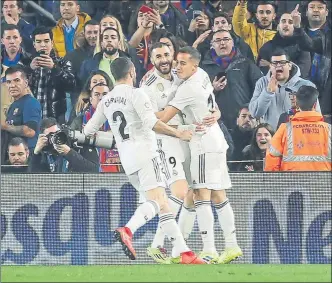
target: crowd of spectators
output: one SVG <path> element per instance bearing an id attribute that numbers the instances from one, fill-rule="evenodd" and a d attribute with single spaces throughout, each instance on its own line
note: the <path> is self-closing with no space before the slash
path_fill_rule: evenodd
<path id="1" fill-rule="evenodd" d="M 315 110 L 322 113 L 326 122 L 331 123 L 331 42 L 330 1 L 318 0 L 305 1 L 205 0 L 188 1 L 153 0 L 83 1 L 79 0 L 37 1 L 43 8 L 52 13 L 56 24 L 41 14 L 32 18 L 28 16 L 32 9 L 19 0 L 3 0 L 2 5 L 1 42 L 1 159 L 2 167 L 11 166 L 18 172 L 118 172 L 122 170 L 115 141 L 111 140 L 112 150 L 72 142 L 62 145 L 50 145 L 50 134 L 57 132 L 65 125 L 75 131 L 81 131 L 94 112 L 103 95 L 112 90 L 115 82 L 110 67 L 111 62 L 119 57 L 130 57 L 136 68 L 138 88 L 143 80 L 147 80 L 154 68 L 150 61 L 149 48 L 154 42 L 163 42 L 169 46 L 176 66 L 176 55 L 179 48 L 189 45 L 197 49 L 202 55 L 200 66 L 209 75 L 221 116 L 219 122 L 230 146 L 228 156 L 230 171 L 262 171 L 265 154 L 270 140 L 281 124 L 290 120 L 298 111 L 295 94 L 302 85 L 315 87 L 320 92 Z M 111 129 L 106 122 L 100 130 L 107 132 Z"/>

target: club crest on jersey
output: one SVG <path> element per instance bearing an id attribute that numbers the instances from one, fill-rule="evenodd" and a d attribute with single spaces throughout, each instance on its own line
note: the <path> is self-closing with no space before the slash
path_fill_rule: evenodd
<path id="1" fill-rule="evenodd" d="M 19 110 L 19 108 L 15 108 L 13 112 L 13 115 L 17 115 Z"/>
<path id="2" fill-rule="evenodd" d="M 177 176 L 178 174 L 177 170 L 174 170 L 173 168 L 173 176 Z"/>
<path id="3" fill-rule="evenodd" d="M 161 92 L 163 92 L 164 91 L 164 87 L 162 83 L 158 83 L 157 86 L 158 90 Z"/>

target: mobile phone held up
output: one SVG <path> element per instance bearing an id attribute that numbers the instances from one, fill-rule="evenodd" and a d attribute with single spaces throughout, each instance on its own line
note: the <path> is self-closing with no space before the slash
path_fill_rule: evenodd
<path id="1" fill-rule="evenodd" d="M 42 50 L 38 51 L 38 53 L 39 57 L 43 57 L 40 55 L 44 55 L 47 53 L 43 50 Z"/>
<path id="2" fill-rule="evenodd" d="M 200 14 L 201 16 L 202 11 L 198 10 L 194 10 L 193 13 L 193 19 L 196 19 Z"/>
<path id="3" fill-rule="evenodd" d="M 142 5 L 139 11 L 143 13 L 143 14 L 146 13 L 151 12 L 152 14 L 153 10 L 153 9 L 145 5 Z"/>
<path id="4" fill-rule="evenodd" d="M 226 78 L 226 72 L 222 71 L 218 73 L 217 76 L 217 80 L 218 80 L 223 77 L 225 77 L 223 80 L 227 79 Z"/>

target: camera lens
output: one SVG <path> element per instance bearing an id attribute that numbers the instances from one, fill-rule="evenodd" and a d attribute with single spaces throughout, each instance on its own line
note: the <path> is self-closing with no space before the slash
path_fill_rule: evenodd
<path id="1" fill-rule="evenodd" d="M 56 132 L 51 138 L 51 143 L 57 145 L 59 145 L 66 144 L 68 140 L 67 136 L 64 132 L 60 131 L 58 132 Z"/>

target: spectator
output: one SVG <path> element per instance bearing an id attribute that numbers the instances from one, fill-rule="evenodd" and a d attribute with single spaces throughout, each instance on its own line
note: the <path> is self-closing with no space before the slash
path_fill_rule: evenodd
<path id="1" fill-rule="evenodd" d="M 331 172 L 331 125 L 324 122 L 322 115 L 315 110 L 318 97 L 318 91 L 314 88 L 310 86 L 301 86 L 296 94 L 297 103 L 301 111 L 296 113 L 292 120 L 286 124 L 282 124 L 276 133 L 272 140 L 268 151 L 266 157 L 265 171 L 327 171 Z"/>
<path id="2" fill-rule="evenodd" d="M 7 161 L 5 165 L 11 165 L 5 168 L 5 170 L 1 169 L 2 173 L 3 171 L 7 173 L 26 173 L 28 170 L 29 155 L 29 151 L 28 146 L 25 140 L 20 137 L 14 137 L 9 141 L 8 148 L 8 163 Z"/>
<path id="3" fill-rule="evenodd" d="M 289 98 L 289 90 L 295 87 L 299 87 L 303 85 L 314 86 L 313 83 L 300 77 L 299 67 L 288 59 L 290 58 L 283 49 L 276 49 L 271 56 L 271 63 L 269 72 L 256 83 L 254 94 L 249 105 L 249 111 L 255 118 L 259 118 L 263 117 L 263 120 L 268 123 L 276 130 L 278 121 L 281 114 L 287 111 L 291 108 L 291 102 Z M 317 110 L 320 111 L 319 103 L 317 103 Z"/>
<path id="4" fill-rule="evenodd" d="M 38 133 L 39 125 L 41 118 L 41 105 L 31 94 L 27 93 L 28 80 L 27 75 L 23 67 L 18 65 L 18 66 L 9 67 L 5 73 L 7 86 L 9 94 L 13 97 L 14 101 L 10 106 L 7 112 L 6 122 L 1 121 L 1 127 L 2 133 L 10 136 L 11 137 L 23 137 L 27 142 L 30 151 L 33 151 L 36 144 Z"/>
<path id="5" fill-rule="evenodd" d="M 10 106 L 14 100 L 12 96 L 10 96 L 7 88 L 6 83 L 5 71 L 6 71 L 8 67 L 1 65 L 1 121 L 5 121 L 6 119 L 7 112 Z"/>
<path id="6" fill-rule="evenodd" d="M 72 69 L 76 79 L 76 89 L 74 93 L 72 93 L 71 100 L 73 105 L 76 103 L 77 97 L 82 87 L 83 82 L 80 82 L 78 78 L 80 68 L 84 60 L 92 57 L 100 34 L 99 29 L 99 23 L 93 20 L 89 20 L 91 21 L 86 22 L 84 26 L 84 40 L 82 46 L 70 52 L 65 56 L 65 60 L 70 61 L 72 65 Z"/>
<path id="7" fill-rule="evenodd" d="M 238 115 L 237 110 L 244 104 L 249 102 L 252 96 L 257 81 L 262 75 L 262 74 L 258 67 L 250 60 L 242 56 L 234 45 L 230 32 L 222 30 L 214 33 L 212 41 L 212 48 L 205 56 L 201 63 L 201 68 L 208 73 L 213 85 L 217 103 L 221 112 L 221 118 L 227 128 L 230 129 L 234 128 L 237 115 Z"/>
<path id="8" fill-rule="evenodd" d="M 153 12 L 149 13 L 144 13 L 140 10 L 143 5 L 138 7 L 137 13 L 132 15 L 131 23 L 129 29 L 131 36 L 129 43 L 132 47 L 136 48 L 136 52 L 139 59 L 140 64 L 143 65 L 144 70 L 146 71 L 150 70 L 153 66 L 149 60 L 149 47 L 151 44 L 151 34 L 153 30 L 157 28 L 157 29 L 164 28 L 161 20 L 161 16 L 158 14 L 157 10 L 153 10 Z"/>
<path id="9" fill-rule="evenodd" d="M 222 30 L 228 30 L 232 37 L 234 42 L 234 46 L 239 49 L 240 53 L 245 57 L 254 61 L 254 57 L 250 47 L 242 38 L 235 34 L 232 28 L 232 24 L 231 20 L 226 13 L 218 13 L 214 15 L 213 22 L 212 31 L 215 32 Z M 200 35 L 192 46 L 199 50 L 201 54 L 205 54 L 210 48 L 211 44 L 209 38 L 212 34 L 207 32 Z"/>
<path id="10" fill-rule="evenodd" d="M 197 46 L 194 46 L 193 44 L 198 38 L 203 36 L 203 34 L 208 34 L 208 36 L 211 32 L 211 28 L 213 23 L 211 18 L 204 12 L 200 12 L 200 14 L 195 17 L 195 18 L 191 20 L 188 30 L 186 40 L 189 45 L 192 45 L 197 49 Z"/>
<path id="11" fill-rule="evenodd" d="M 98 172 L 99 170 L 98 158 L 96 156 L 95 152 L 88 150 L 83 150 L 82 154 L 81 154 L 66 144 L 57 145 L 55 144 L 49 144 L 48 134 L 54 133 L 60 130 L 60 128 L 57 122 L 54 118 L 44 118 L 41 123 L 40 130 L 41 134 L 39 135 L 37 143 L 30 160 L 29 169 L 30 172 L 43 173 L 51 173 L 55 172 L 59 173 L 72 172 L 87 173 Z"/>
<path id="12" fill-rule="evenodd" d="M 273 22 L 276 16 L 276 7 L 273 1 L 263 1 L 257 6 L 256 13 L 257 23 L 248 23 L 246 16 L 247 10 L 247 0 L 239 0 L 235 8 L 232 20 L 233 26 L 235 33 L 244 39 L 246 43 L 248 43 L 252 50 L 255 60 L 257 59 L 258 53 L 260 49 L 265 43 L 273 38 L 277 31 L 272 30 L 273 26 Z"/>
<path id="13" fill-rule="evenodd" d="M 126 52 L 119 50 L 119 42 L 120 36 L 119 31 L 113 28 L 107 27 L 103 32 L 100 38 L 102 51 L 96 54 L 91 58 L 86 59 L 83 63 L 80 70 L 79 77 L 80 81 L 85 82 L 91 72 L 97 70 L 102 70 L 108 74 L 114 84 L 114 79 L 110 67 L 111 62 L 117 58 L 122 57 L 130 57 Z"/>
<path id="14" fill-rule="evenodd" d="M 325 31 L 327 25 L 325 15 L 325 28 L 317 33 L 315 37 L 310 37 L 301 26 L 301 16 L 296 8 L 292 13 L 295 29 L 295 36 L 301 49 L 312 52 L 313 54 L 313 59 L 311 67 L 310 78 L 317 86 L 319 93 L 319 99 L 323 115 L 330 120 L 332 112 L 331 89 L 331 32 Z M 311 1 L 309 6 L 312 7 L 316 16 L 311 16 L 314 18 L 320 18 L 322 12 L 318 11 L 323 11 L 323 16 L 326 11 L 326 5 L 320 3 L 318 6 L 313 4 L 320 1 Z M 315 8 L 314 7 L 321 7 L 321 9 Z M 309 13 L 309 7 L 307 12 Z M 314 21 L 312 20 L 312 26 Z"/>
<path id="15" fill-rule="evenodd" d="M 33 93 L 40 103 L 42 108 L 42 118 L 53 117 L 61 124 L 65 122 L 66 102 L 66 92 L 72 92 L 75 88 L 75 77 L 72 71 L 71 62 L 62 58 L 56 57 L 53 48 L 53 36 L 51 30 L 42 26 L 35 29 L 32 35 L 35 50 L 38 55 L 33 59 L 30 65 L 31 70 L 30 81 L 30 86 Z"/>
<path id="16" fill-rule="evenodd" d="M 178 36 L 184 38 L 186 37 L 186 32 L 188 28 L 189 24 L 186 15 L 182 14 L 169 0 L 152 0 L 152 3 L 154 6 L 159 12 L 164 27 L 170 32 L 176 36 Z M 162 28 L 162 26 L 159 27 Z"/>
<path id="17" fill-rule="evenodd" d="M 76 118 L 73 121 L 70 127 L 74 130 L 79 130 L 79 132 L 82 128 L 83 115 L 90 104 L 90 97 L 91 91 L 94 86 L 98 84 L 102 84 L 107 86 L 110 90 L 112 90 L 114 86 L 111 80 L 107 74 L 103 71 L 101 70 L 97 70 L 92 72 L 85 83 L 85 84 L 78 98 L 75 108 L 75 114 Z"/>
<path id="18" fill-rule="evenodd" d="M 242 152 L 243 156 L 241 160 L 249 162 L 242 162 L 238 167 L 238 171 L 246 171 L 250 172 L 255 171 L 255 172 L 260 171 L 264 171 L 264 160 L 266 155 L 266 151 L 269 145 L 274 134 L 275 133 L 273 129 L 268 123 L 263 123 L 258 125 L 254 131 L 250 145 L 244 148 Z"/>
<path id="19" fill-rule="evenodd" d="M 24 47 L 27 52 L 32 52 L 33 48 L 32 41 L 30 37 L 31 33 L 32 33 L 35 27 L 31 24 L 21 18 L 21 14 L 23 11 L 23 1 L 17 0 L 4 0 L 6 1 L 2 1 L 2 10 L 3 16 L 2 25 L 5 24 L 9 24 L 16 25 L 22 38 L 23 44 Z"/>
<path id="20" fill-rule="evenodd" d="M 213 18 L 213 15 L 219 12 L 223 12 L 224 10 L 224 3 L 222 3 L 226 1 L 216 0 L 209 0 L 205 1 L 192 1 L 186 13 L 187 17 L 189 20 L 194 19 L 194 16 L 196 16 L 198 12 L 203 11 L 211 18 Z M 231 1 L 234 2 L 233 10 L 236 3 L 236 1 Z"/>
<path id="21" fill-rule="evenodd" d="M 58 21 L 56 26 L 52 30 L 53 35 L 54 39 L 54 49 L 58 57 L 64 57 L 68 52 L 72 51 L 77 48 L 75 41 L 75 35 L 82 34 L 84 24 L 92 18 L 87 14 L 79 11 L 80 7 L 77 0 L 60 0 L 60 9 L 61 17 Z"/>
<path id="22" fill-rule="evenodd" d="M 20 33 L 16 25 L 8 24 L 10 25 L 5 25 L 1 27 L 1 42 L 5 47 L 1 46 L 1 63 L 8 67 L 13 66 L 17 64 L 21 64 L 25 66 L 29 65 L 31 61 L 30 58 L 31 55 L 26 52 L 21 46 L 22 40 Z"/>
<path id="23" fill-rule="evenodd" d="M 231 160 L 238 161 L 242 159 L 242 152 L 245 147 L 250 144 L 252 138 L 253 132 L 257 125 L 257 122 L 255 118 L 253 118 L 248 109 L 249 105 L 247 104 L 243 104 L 238 112 L 238 116 L 236 120 L 236 128 L 232 129 L 231 134 L 234 145 L 234 151 Z M 230 167 L 235 168 L 235 165 Z"/>
<path id="24" fill-rule="evenodd" d="M 299 67 L 301 76 L 303 78 L 308 78 L 311 62 L 310 53 L 302 50 L 299 46 L 297 39 L 293 36 L 294 30 L 294 26 L 292 17 L 290 13 L 286 13 L 281 16 L 278 26 L 277 32 L 273 39 L 264 44 L 261 48 L 257 59 L 257 63 L 265 76 L 269 70 L 270 63 L 269 61 L 274 50 L 278 48 L 283 48 L 288 55 L 291 61 L 295 63 Z"/>

